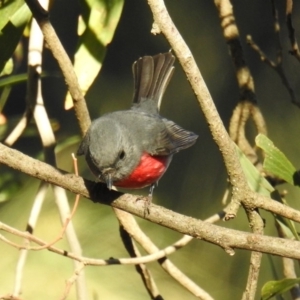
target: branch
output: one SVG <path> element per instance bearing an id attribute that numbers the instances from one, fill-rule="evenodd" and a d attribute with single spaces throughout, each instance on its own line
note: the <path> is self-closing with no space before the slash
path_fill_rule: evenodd
<path id="1" fill-rule="evenodd" d="M 56 247 L 52 245 L 49 246 L 49 243 L 31 234 L 26 231 L 21 231 L 1 222 L 0 223 L 0 229 L 16 236 L 22 237 L 28 241 L 33 242 L 41 246 L 30 246 L 29 243 L 22 245 L 11 241 L 7 238 L 0 234 L 0 240 L 17 249 L 20 250 L 24 249 L 34 251 L 40 251 L 46 249 L 57 254 L 68 258 L 80 263 L 76 266 L 81 268 L 81 264 L 92 266 L 100 266 L 117 265 L 115 264 L 124 265 L 137 265 L 149 263 L 162 259 L 165 259 L 166 256 L 170 255 L 175 252 L 174 249 L 178 244 L 178 242 L 163 249 L 159 250 L 159 249 L 154 253 L 148 255 L 142 256 L 138 256 L 131 258 L 118 258 L 100 259 L 85 257 L 80 254 L 73 253 Z"/>
<path id="2" fill-rule="evenodd" d="M 197 297 L 203 300 L 212 300 L 213 298 L 204 290 L 200 287 L 183 273 L 167 256 L 157 261 L 165 271 L 190 292 Z M 130 217 L 131 215 L 123 211 L 119 210 L 115 210 L 117 218 L 122 220 L 122 224 L 126 230 L 132 237 L 135 241 L 141 245 L 148 253 L 158 253 L 159 249 L 149 238 L 141 229 L 137 230 L 135 228 L 136 219 Z M 188 243 L 193 239 L 191 236 L 184 235 L 182 238 L 172 245 L 164 249 L 165 251 L 170 248 L 170 254 L 180 249 Z M 225 214 L 221 213 L 215 215 L 204 221 L 212 223 L 220 220 L 220 218 Z"/>
<path id="3" fill-rule="evenodd" d="M 245 290 L 243 294 L 242 300 L 254 300 L 257 288 L 257 286 L 262 257 L 262 253 L 253 251 L 251 254 L 250 262 L 250 266 L 248 274 L 247 284 Z M 259 210 L 254 210 L 254 211 L 246 209 L 247 216 L 253 233 L 259 234 L 263 234 L 264 227 L 264 223 L 258 211 Z"/>
<path id="4" fill-rule="evenodd" d="M 276 6 L 274 0 L 271 1 L 272 7 L 272 11 L 274 22 L 274 31 L 276 35 L 277 47 L 277 54 L 276 61 L 273 61 L 269 58 L 267 56 L 253 40 L 249 34 L 247 37 L 247 42 L 254 51 L 257 52 L 260 57 L 261 61 L 265 63 L 270 67 L 275 70 L 275 71 L 280 77 L 283 84 L 286 88 L 291 98 L 293 104 L 294 104 L 300 108 L 300 103 L 296 96 L 296 95 L 290 84 L 284 69 L 283 64 L 282 48 L 280 38 L 280 26 L 278 18 L 278 14 Z M 297 56 L 297 44 L 292 45 L 296 47 L 296 48 L 293 48 L 293 55 Z M 287 10 L 293 8 L 291 7 L 288 0 L 287 5 Z M 290 39 L 291 37 L 291 31 L 290 33 Z M 293 41 L 296 42 L 296 39 Z"/>
<path id="5" fill-rule="evenodd" d="M 300 259 L 300 242 L 252 234 L 230 229 L 224 228 L 176 213 L 172 211 L 153 204 L 150 207 L 150 213 L 145 215 L 144 205 L 144 201 L 147 197 L 125 194 L 115 191 L 109 191 L 105 184 L 97 183 L 84 179 L 73 174 L 69 174 L 42 162 L 25 155 L 18 151 L 9 148 L 0 143 L 0 162 L 12 168 L 39 179 L 61 187 L 74 193 L 79 194 L 93 201 L 118 208 L 155 223 L 179 232 L 185 234 L 204 240 L 222 247 L 230 255 L 234 254 L 233 248 L 245 249 L 293 258 Z M 253 204 L 260 208 L 266 209 L 275 213 L 291 219 L 300 223 L 300 212 L 263 196 L 258 197 L 252 198 Z"/>
<path id="6" fill-rule="evenodd" d="M 292 48 L 293 49 L 289 52 L 300 62 L 300 53 L 298 43 L 295 34 L 295 30 L 293 26 L 292 19 L 293 0 L 286 0 L 286 20 L 287 28 L 289 33 L 289 37 Z"/>
<path id="7" fill-rule="evenodd" d="M 30 9 L 40 28 L 44 36 L 44 38 L 55 59 L 56 59 L 61 69 L 65 79 L 69 91 L 74 102 L 74 107 L 77 118 L 79 122 L 80 128 L 83 135 L 86 132 L 91 122 L 85 100 L 83 95 L 79 86 L 77 77 L 74 71 L 72 63 L 66 52 L 63 47 L 56 33 L 49 20 L 49 16 L 47 11 L 43 9 L 43 8 L 37 0 L 24 0 Z"/>
<path id="8" fill-rule="evenodd" d="M 163 299 L 160 293 L 152 275 L 150 271 L 143 262 L 135 265 L 136 270 L 138 274 L 140 274 L 141 278 L 148 293 L 152 300 L 153 299 Z M 137 258 L 141 257 L 141 255 L 137 247 L 134 243 L 128 232 L 126 231 L 121 222 L 120 227 L 120 233 L 122 240 L 123 243 L 127 251 L 132 258 Z M 131 218 L 131 214 L 129 219 L 133 219 L 135 218 Z M 122 223 L 124 219 L 125 218 L 122 218 Z"/>
<path id="9" fill-rule="evenodd" d="M 257 104 L 254 81 L 245 59 L 241 42 L 238 28 L 236 24 L 233 8 L 231 2 L 228 0 L 214 0 L 216 6 L 218 10 L 224 37 L 228 45 L 233 64 L 235 68 L 235 73 L 239 89 L 240 95 L 239 103 L 237 105 L 230 120 L 229 130 L 229 134 L 231 138 L 239 147 L 252 163 L 256 164 L 258 161 L 258 156 L 255 147 L 252 147 L 246 136 L 246 123 L 252 118 L 258 133 L 266 134 L 266 125 L 262 114 Z"/>
<path id="10" fill-rule="evenodd" d="M 212 98 L 192 54 L 170 17 L 166 8 L 163 0 L 147 0 L 152 11 L 154 19 L 153 33 L 163 33 L 173 49 L 187 77 L 196 96 L 201 109 L 209 126 L 212 136 L 221 152 L 229 177 L 230 182 L 233 186 L 232 193 L 231 205 L 228 209 L 225 219 L 227 220 L 235 217 L 241 201 L 251 208 L 253 203 L 252 200 L 255 196 L 248 186 L 245 176 L 241 167 L 234 143 L 229 136 L 218 113 Z"/>

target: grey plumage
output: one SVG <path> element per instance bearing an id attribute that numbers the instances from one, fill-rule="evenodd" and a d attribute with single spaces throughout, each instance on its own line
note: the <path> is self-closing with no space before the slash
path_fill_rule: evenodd
<path id="1" fill-rule="evenodd" d="M 192 132 L 184 129 L 172 121 L 164 118 L 159 115 L 159 110 L 162 97 L 171 78 L 174 71 L 174 56 L 170 53 L 160 54 L 153 56 L 146 56 L 139 59 L 133 64 L 134 88 L 133 104 L 130 110 L 122 111 L 118 111 L 106 114 L 92 122 L 91 126 L 81 143 L 77 152 L 78 155 L 85 155 L 88 164 L 93 173 L 98 177 L 106 182 L 108 186 L 124 179 L 138 166 L 143 153 L 147 153 L 153 156 L 169 156 L 171 160 L 173 154 L 191 146 L 196 142 L 198 136 Z"/>

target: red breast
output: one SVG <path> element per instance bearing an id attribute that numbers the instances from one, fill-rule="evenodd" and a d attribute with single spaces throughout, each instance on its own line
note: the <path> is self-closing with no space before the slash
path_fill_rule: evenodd
<path id="1" fill-rule="evenodd" d="M 164 173 L 168 167 L 171 161 L 172 156 L 152 156 L 145 152 L 142 156 L 140 161 L 138 165 L 128 177 L 120 181 L 114 183 L 115 186 L 119 187 L 137 189 L 145 187 L 150 185 L 158 181 Z"/>

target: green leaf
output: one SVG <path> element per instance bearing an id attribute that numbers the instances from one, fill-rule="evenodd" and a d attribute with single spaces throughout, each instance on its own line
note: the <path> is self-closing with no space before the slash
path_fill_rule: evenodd
<path id="1" fill-rule="evenodd" d="M 252 190 L 262 195 L 269 197 L 286 205 L 288 205 L 282 199 L 279 193 L 273 187 L 261 174 L 257 169 L 243 153 L 240 149 L 236 146 L 242 168 L 247 179 L 248 184 Z M 273 215 L 283 231 L 289 238 L 293 238 L 299 240 L 299 237 L 293 221 L 289 220 L 277 215 Z"/>
<path id="2" fill-rule="evenodd" d="M 15 85 L 27 81 L 28 75 L 27 73 L 22 73 L 24 74 L 11 75 L 0 79 L 0 88 L 4 87 L 9 86 Z M 44 72 L 41 74 L 41 78 L 50 77 L 59 77 L 59 75 L 55 73 L 52 73 Z"/>
<path id="3" fill-rule="evenodd" d="M 23 5 L 24 5 L 24 1 L 23 0 L 19 0 L 15 1 L 10 0 L 5 2 L 6 3 L 0 4 L 0 16 L 1 14 L 0 23 L 0 29 L 2 32 L 2 30 L 9 21 L 10 17 Z"/>
<path id="4" fill-rule="evenodd" d="M 264 162 L 263 167 L 265 171 L 278 177 L 293 185 L 294 183 L 294 177 L 296 169 L 283 153 L 274 145 L 272 141 L 262 134 L 260 134 L 255 138 L 256 145 L 262 149 L 265 154 L 265 158 Z"/>
<path id="5" fill-rule="evenodd" d="M 270 183 L 263 177 L 257 169 L 249 160 L 240 149 L 236 144 L 236 147 L 239 157 L 240 162 L 248 183 L 251 189 L 256 192 L 262 195 L 270 197 L 272 192 L 274 192 L 274 189 Z"/>
<path id="6" fill-rule="evenodd" d="M 12 55 L 22 35 L 26 25 L 31 17 L 31 13 L 29 9 L 25 3 L 21 0 L 17 0 L 13 1 L 9 1 L 4 5 L 0 7 L 0 62 L 0 73 L 4 67 L 6 63 Z"/>
<path id="7" fill-rule="evenodd" d="M 82 92 L 85 94 L 93 83 L 101 68 L 106 51 L 107 44 L 110 43 L 113 37 L 115 30 L 120 18 L 124 2 L 124 0 L 80 0 L 84 12 L 79 20 L 79 34 L 80 36 L 78 49 L 75 55 L 74 66 Z M 66 98 L 65 107 L 68 108 L 72 107 L 72 102 L 70 94 L 68 93 Z"/>
<path id="8" fill-rule="evenodd" d="M 300 282 L 300 278 L 290 279 L 291 278 L 287 278 L 277 281 L 270 281 L 265 284 L 262 288 L 261 295 L 261 300 L 267 300 L 277 295 L 279 295 L 285 292 L 290 290 L 294 285 L 299 283 Z"/>
<path id="9" fill-rule="evenodd" d="M 4 67 L 0 73 L 0 77 L 5 75 L 9 75 L 13 72 L 14 64 L 14 63 L 12 58 L 10 58 L 6 63 Z"/>
<path id="10" fill-rule="evenodd" d="M 277 226 L 279 226 L 284 238 L 294 239 L 299 240 L 299 236 L 296 228 L 294 222 L 288 219 L 278 215 L 276 215 L 275 218 L 275 220 L 277 224 Z"/>

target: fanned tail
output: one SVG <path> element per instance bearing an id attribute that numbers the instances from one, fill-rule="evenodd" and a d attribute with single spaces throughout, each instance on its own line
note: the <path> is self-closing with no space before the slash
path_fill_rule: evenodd
<path id="1" fill-rule="evenodd" d="M 162 54 L 159 54 L 155 56 L 145 56 L 140 58 L 133 64 L 134 90 L 133 103 L 136 104 L 140 103 L 144 99 L 150 99 L 154 101 L 158 110 L 160 109 L 161 100 L 163 95 L 172 76 L 174 71 L 174 65 L 175 58 L 170 52 Z"/>

